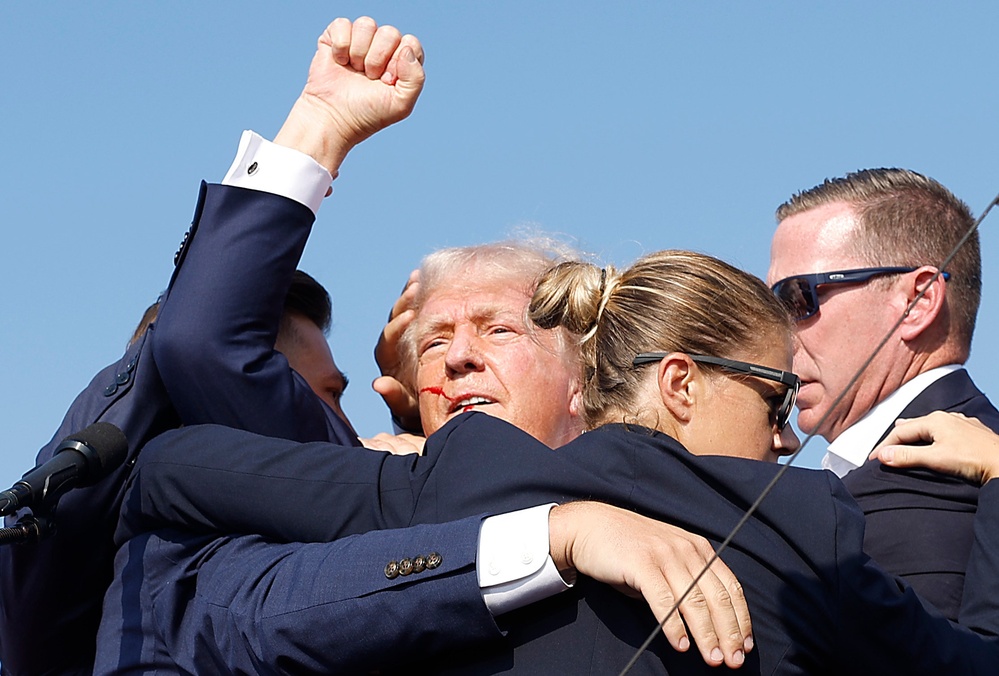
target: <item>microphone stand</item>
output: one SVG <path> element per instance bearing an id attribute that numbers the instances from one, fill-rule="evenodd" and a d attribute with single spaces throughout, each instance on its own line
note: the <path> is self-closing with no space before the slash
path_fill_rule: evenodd
<path id="1" fill-rule="evenodd" d="M 0 545 L 38 543 L 55 532 L 55 520 L 50 516 L 38 516 L 27 514 L 19 519 L 13 527 L 0 528 Z"/>

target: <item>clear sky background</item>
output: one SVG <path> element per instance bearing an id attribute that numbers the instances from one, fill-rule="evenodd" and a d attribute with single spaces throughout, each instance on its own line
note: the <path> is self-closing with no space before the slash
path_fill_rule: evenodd
<path id="1" fill-rule="evenodd" d="M 323 208 L 301 266 L 329 287 L 334 299 L 333 353 L 352 381 L 344 406 L 363 436 L 385 429 L 389 418 L 368 384 L 377 375 L 370 349 L 409 271 L 433 248 L 499 239 L 525 223 L 565 235 L 609 262 L 625 265 L 640 254 L 664 248 L 688 248 L 716 255 L 761 276 L 766 272 L 774 208 L 794 192 L 859 167 L 909 167 L 940 180 L 979 212 L 999 190 L 999 91 L 995 88 L 997 4 L 982 2 L 716 2 L 607 3 L 576 0 L 536 2 L 338 2 L 4 3 L 0 8 L 0 114 L 5 133 L 0 151 L 0 220 L 2 224 L 0 392 L 0 482 L 6 487 L 31 467 L 34 455 L 53 433 L 73 398 L 103 366 L 118 359 L 140 314 L 167 284 L 174 252 L 191 219 L 200 180 L 219 181 L 232 159 L 241 130 L 251 128 L 272 139 L 303 84 L 317 36 L 334 17 L 368 15 L 422 38 L 429 81 L 413 117 L 353 151 Z M 970 368 L 980 388 L 999 394 L 999 370 L 993 355 L 999 329 L 998 214 L 983 223 L 984 297 Z M 801 462 L 814 468 L 824 448 L 814 443 Z"/>

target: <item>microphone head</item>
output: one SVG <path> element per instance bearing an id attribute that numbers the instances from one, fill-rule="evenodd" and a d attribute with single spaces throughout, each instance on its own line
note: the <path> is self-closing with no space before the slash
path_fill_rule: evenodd
<path id="1" fill-rule="evenodd" d="M 56 453 L 71 449 L 81 452 L 87 461 L 86 477 L 80 477 L 82 481 L 79 485 L 90 485 L 105 477 L 124 462 L 128 449 L 128 442 L 123 432 L 114 425 L 106 422 L 97 422 L 66 438 L 62 443 Z"/>

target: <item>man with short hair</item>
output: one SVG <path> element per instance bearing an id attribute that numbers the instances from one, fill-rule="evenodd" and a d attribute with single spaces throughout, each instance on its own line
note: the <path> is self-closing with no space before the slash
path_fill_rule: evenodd
<path id="1" fill-rule="evenodd" d="M 953 620 L 958 616 L 979 488 L 930 472 L 887 470 L 867 456 L 898 418 L 911 418 L 937 410 L 957 411 L 978 418 L 993 429 L 999 429 L 999 414 L 961 366 L 968 359 L 980 296 L 981 264 L 977 232 L 972 234 L 942 271 L 939 267 L 975 222 L 967 206 L 938 182 L 906 169 L 873 169 L 852 173 L 799 193 L 779 207 L 767 279 L 797 321 L 794 370 L 801 378 L 798 425 L 804 432 L 822 435 L 830 444 L 822 465 L 839 475 L 867 515 L 865 550 L 887 570 L 907 579 L 919 593 Z M 852 386 L 848 384 L 882 339 L 890 334 L 886 343 Z M 846 395 L 834 406 L 834 401 L 845 389 Z"/>

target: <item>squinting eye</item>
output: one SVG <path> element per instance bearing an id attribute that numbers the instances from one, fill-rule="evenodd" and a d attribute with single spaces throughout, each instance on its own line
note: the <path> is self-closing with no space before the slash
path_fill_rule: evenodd
<path id="1" fill-rule="evenodd" d="M 443 339 L 435 339 L 425 343 L 419 351 L 421 355 L 424 354 L 433 349 L 445 345 L 446 341 Z"/>

